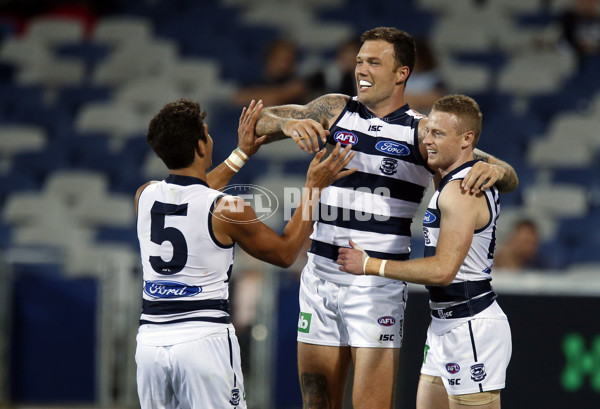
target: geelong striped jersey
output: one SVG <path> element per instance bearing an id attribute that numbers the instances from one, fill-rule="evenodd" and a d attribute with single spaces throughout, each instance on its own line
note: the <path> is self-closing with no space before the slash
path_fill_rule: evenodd
<path id="1" fill-rule="evenodd" d="M 210 188 L 203 180 L 188 176 L 170 175 L 167 179 L 147 186 L 139 197 L 137 227 L 143 271 L 143 301 L 140 325 L 195 322 L 200 325 L 211 323 L 229 323 L 228 285 L 234 257 L 233 245 L 224 246 L 217 241 L 212 230 L 211 212 L 222 193 Z"/>
<path id="2" fill-rule="evenodd" d="M 336 262 L 339 247 L 348 247 L 350 238 L 374 257 L 397 260 L 408 259 L 410 254 L 410 226 L 433 175 L 420 153 L 418 141 L 418 122 L 423 116 L 412 110 L 406 105 L 383 118 L 378 118 L 354 97 L 347 105 L 331 128 L 327 144 L 331 146 L 339 142 L 343 145 L 352 144 L 352 148 L 356 153 L 347 168 L 357 167 L 358 171 L 335 182 L 323 191 L 320 199 L 319 214 L 311 236 L 312 244 L 308 254 L 307 268 L 323 278 L 333 282 L 363 286 L 374 286 L 388 283 L 388 279 L 377 276 L 356 276 L 341 272 Z"/>
<path id="3" fill-rule="evenodd" d="M 430 306 L 434 309 L 457 305 L 491 292 L 491 272 L 496 242 L 496 226 L 500 208 L 500 201 L 497 188 L 494 186 L 484 192 L 490 215 L 490 219 L 487 225 L 480 229 L 475 230 L 469 251 L 456 276 L 450 285 L 445 287 L 433 286 L 426 286 L 430 293 Z M 438 207 L 438 199 L 442 190 L 450 181 L 463 179 L 476 161 L 470 161 L 460 166 L 445 176 L 441 181 L 438 188 L 434 193 L 430 201 L 424 217 L 423 228 L 425 243 L 424 257 L 435 255 L 439 236 L 440 224 L 442 215 Z"/>

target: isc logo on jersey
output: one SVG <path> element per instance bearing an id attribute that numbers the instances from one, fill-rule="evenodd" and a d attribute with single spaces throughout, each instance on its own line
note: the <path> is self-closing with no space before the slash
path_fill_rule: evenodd
<path id="1" fill-rule="evenodd" d="M 358 142 L 358 138 L 354 133 L 346 131 L 339 131 L 334 134 L 334 139 L 344 145 L 345 145 L 349 144 L 354 145 Z"/>

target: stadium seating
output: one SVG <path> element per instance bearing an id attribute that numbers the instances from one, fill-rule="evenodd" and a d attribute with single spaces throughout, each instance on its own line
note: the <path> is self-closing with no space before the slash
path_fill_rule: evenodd
<path id="1" fill-rule="evenodd" d="M 43 203 L 69 186 L 71 194 L 80 189 L 84 191 L 85 208 L 72 209 L 71 223 L 84 242 L 129 242 L 133 224 L 130 200 L 136 188 L 146 180 L 163 178 L 167 169 L 148 149 L 144 138 L 149 118 L 166 102 L 183 96 L 200 101 L 209 114 L 207 121 L 211 133 L 222 141 L 214 153 L 215 161 L 223 160 L 236 145 L 239 109 L 227 104 L 236 87 L 256 80 L 261 75 L 262 55 L 266 43 L 284 34 L 298 41 L 304 61 L 330 61 L 336 45 L 351 35 L 377 25 L 394 25 L 431 40 L 449 91 L 471 94 L 480 102 L 485 118 L 480 148 L 508 161 L 518 170 L 522 189 L 503 198 L 503 208 L 508 216 L 544 209 L 542 221 L 546 246 L 567 246 L 556 239 L 565 230 L 563 220 L 584 220 L 597 204 L 597 182 L 589 169 L 598 169 L 600 147 L 597 138 L 600 86 L 597 81 L 597 61 L 578 69 L 572 56 L 551 45 L 559 35 L 553 22 L 568 1 L 552 1 L 548 8 L 540 1 L 475 2 L 470 0 L 457 1 L 421 0 L 409 3 L 378 0 L 338 0 L 278 3 L 271 0 L 223 0 L 216 2 L 177 1 L 167 2 L 115 1 L 118 13 L 99 16 L 92 26 L 61 16 L 36 16 L 20 32 L 12 20 L 0 20 L 0 135 L 0 206 L 3 213 L 0 245 L 10 247 L 45 234 L 40 227 L 24 231 L 15 212 L 15 201 L 36 193 Z M 251 183 L 264 180 L 264 173 L 302 177 L 307 161 L 305 155 L 280 143 L 264 148 L 234 180 Z M 68 175 L 103 175 L 82 183 L 67 179 Z M 93 185 L 103 192 L 103 200 L 94 202 Z M 480 35 L 472 35 L 475 25 L 480 28 Z"/>

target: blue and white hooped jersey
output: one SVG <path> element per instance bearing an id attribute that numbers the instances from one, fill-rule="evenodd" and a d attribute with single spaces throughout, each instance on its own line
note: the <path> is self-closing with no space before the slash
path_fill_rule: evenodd
<path id="1" fill-rule="evenodd" d="M 497 188 L 493 186 L 484 192 L 490 215 L 490 219 L 487 225 L 480 229 L 475 230 L 471 246 L 456 276 L 448 287 L 428 286 L 433 307 L 441 302 L 445 306 L 457 304 L 492 291 L 490 284 L 494 253 L 496 244 L 496 227 L 500 209 L 500 200 Z M 441 181 L 438 188 L 434 193 L 430 201 L 423 220 L 423 228 L 425 243 L 424 257 L 435 255 L 439 234 L 442 215 L 438 207 L 438 199 L 442 190 L 450 181 L 463 179 L 476 161 L 471 161 L 462 165 L 444 177 Z"/>
<path id="2" fill-rule="evenodd" d="M 229 324 L 228 285 L 233 263 L 234 251 L 233 246 L 224 246 L 217 241 L 212 230 L 212 210 L 222 193 L 212 189 L 202 180 L 189 176 L 170 175 L 167 179 L 147 186 L 139 196 L 137 228 L 143 272 L 143 302 L 140 324 L 160 324 L 186 322 Z"/>
<path id="3" fill-rule="evenodd" d="M 347 168 L 357 167 L 359 171 L 337 181 L 323 191 L 320 200 L 319 214 L 311 236 L 312 244 L 308 254 L 307 268 L 323 278 L 333 282 L 365 286 L 381 285 L 387 283 L 388 279 L 376 276 L 356 276 L 341 272 L 336 262 L 339 247 L 348 247 L 350 238 L 362 247 L 373 257 L 397 260 L 408 259 L 410 254 L 410 226 L 433 176 L 420 152 L 418 141 L 418 123 L 423 116 L 413 111 L 406 105 L 383 118 L 378 118 L 354 97 L 347 105 L 331 128 L 327 144 L 331 146 L 339 142 L 343 145 L 351 144 L 356 154 Z"/>

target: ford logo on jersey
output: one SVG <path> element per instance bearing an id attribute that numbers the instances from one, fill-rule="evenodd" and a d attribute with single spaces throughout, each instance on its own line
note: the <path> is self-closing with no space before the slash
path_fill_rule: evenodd
<path id="1" fill-rule="evenodd" d="M 376 149 L 381 152 L 397 156 L 406 156 L 410 154 L 410 149 L 405 145 L 397 142 L 391 141 L 379 141 L 375 146 Z"/>
<path id="2" fill-rule="evenodd" d="M 449 373 L 454 374 L 458 373 L 460 371 L 460 367 L 459 364 L 455 363 L 447 363 L 446 365 L 446 369 Z"/>
<path id="3" fill-rule="evenodd" d="M 179 282 L 167 281 L 146 281 L 144 287 L 144 293 L 153 298 L 169 298 L 190 297 L 202 292 L 202 288 L 197 286 L 189 286 Z"/>
<path id="4" fill-rule="evenodd" d="M 436 219 L 436 216 L 428 210 L 427 210 L 424 215 L 423 223 L 425 224 L 429 224 L 433 223 Z"/>
<path id="5" fill-rule="evenodd" d="M 342 144 L 346 145 L 349 144 L 354 145 L 358 142 L 358 138 L 354 133 L 346 131 L 339 131 L 334 134 L 334 139 Z"/>
<path id="6" fill-rule="evenodd" d="M 395 323 L 396 322 L 394 317 L 390 316 L 382 316 L 384 317 L 380 317 L 378 320 L 379 325 L 386 326 L 393 326 Z"/>

